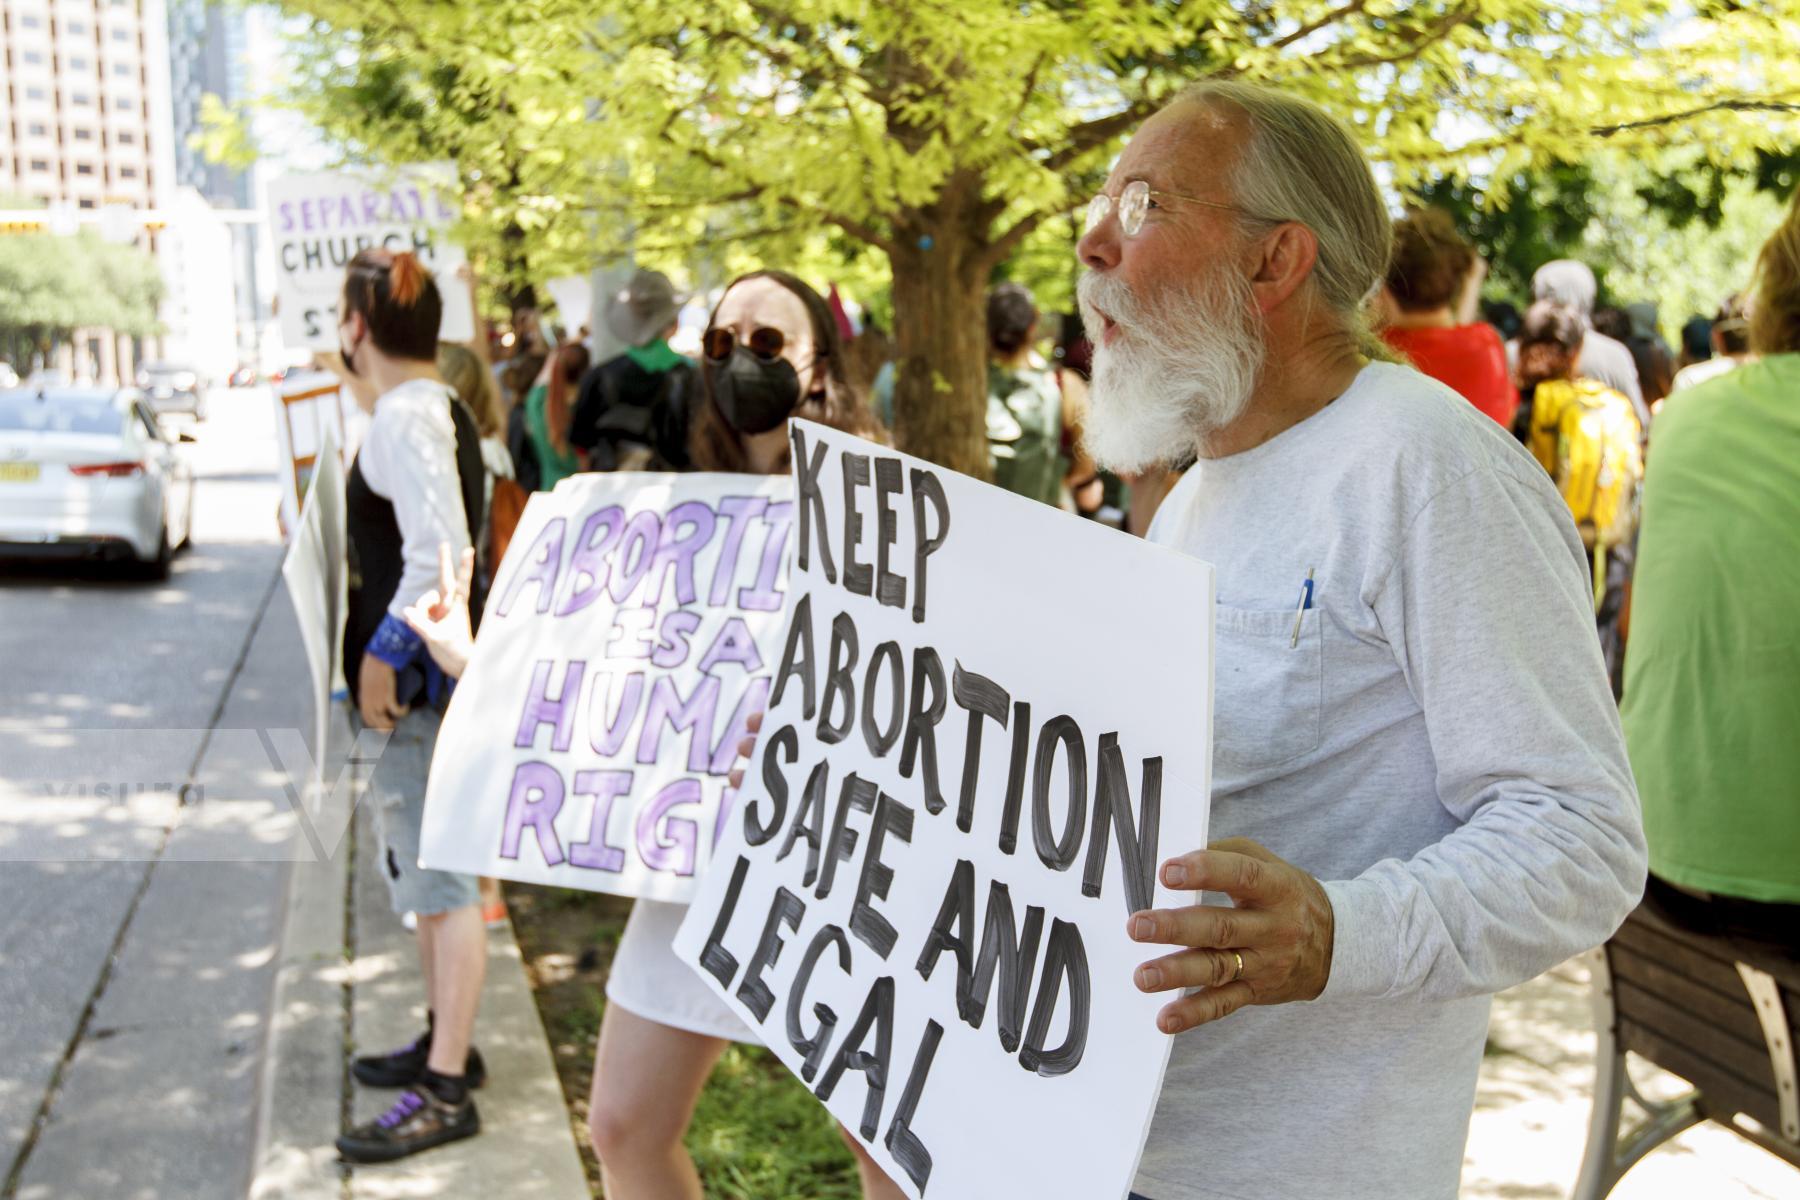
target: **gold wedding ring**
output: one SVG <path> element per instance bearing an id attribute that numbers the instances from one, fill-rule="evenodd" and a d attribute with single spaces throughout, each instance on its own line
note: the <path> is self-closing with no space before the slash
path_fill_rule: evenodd
<path id="1" fill-rule="evenodd" d="M 1235 982 L 1242 978 L 1244 967 L 1244 963 L 1241 952 L 1233 951 L 1236 966 L 1234 974 L 1229 982 Z"/>

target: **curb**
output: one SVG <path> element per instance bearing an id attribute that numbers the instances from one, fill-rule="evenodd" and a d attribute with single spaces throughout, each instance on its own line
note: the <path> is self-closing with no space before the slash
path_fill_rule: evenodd
<path id="1" fill-rule="evenodd" d="M 336 855 L 314 862 L 303 833 L 297 829 L 272 997 L 249 1195 L 253 1200 L 378 1200 L 425 1195 L 501 1195 L 522 1200 L 588 1200 L 591 1196 L 551 1052 L 510 924 L 488 931 L 488 971 L 476 1036 L 488 1065 L 490 1081 L 477 1095 L 483 1134 L 396 1163 L 352 1168 L 338 1162 L 333 1140 L 346 1125 L 380 1114 L 393 1093 L 357 1089 L 348 1078 L 348 1057 L 353 1047 L 380 1047 L 409 1041 L 424 1023 L 423 987 L 412 936 L 389 910 L 386 888 L 377 869 L 372 814 L 359 804 Z M 333 720 L 326 775 L 333 778 L 350 742 L 347 721 Z"/>

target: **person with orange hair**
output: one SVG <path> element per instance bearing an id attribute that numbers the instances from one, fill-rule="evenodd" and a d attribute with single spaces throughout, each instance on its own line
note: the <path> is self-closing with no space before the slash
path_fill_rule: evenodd
<path id="1" fill-rule="evenodd" d="M 358 1057 L 352 1065 L 353 1076 L 366 1086 L 405 1089 L 386 1114 L 341 1136 L 336 1146 L 346 1162 L 383 1162 L 477 1133 L 481 1124 L 469 1090 L 482 1082 L 484 1067 L 471 1042 L 488 952 L 476 877 L 420 868 L 419 837 L 427 775 L 450 685 L 403 616 L 410 601 L 437 581 L 440 542 L 461 555 L 482 523 L 485 479 L 477 421 L 440 376 L 436 363 L 442 303 L 435 281 L 411 253 L 369 248 L 357 254 L 348 267 L 337 328 L 344 368 L 372 386 L 371 420 L 345 485 L 350 582 L 342 661 L 354 704 L 353 723 L 391 734 L 368 780 L 380 842 L 380 860 L 396 913 L 413 913 L 427 991 L 427 1031 L 410 1045 L 393 1053 Z"/>
<path id="2" fill-rule="evenodd" d="M 1657 418 L 1645 483 L 1622 707 L 1623 727 L 1641 798 L 1651 867 L 1646 902 L 1688 927 L 1800 952 L 1800 729 L 1800 644 L 1791 599 L 1800 592 L 1800 198 L 1798 193 L 1781 225 L 1761 250 L 1748 307 L 1747 359 L 1723 375 L 1670 394 Z"/>

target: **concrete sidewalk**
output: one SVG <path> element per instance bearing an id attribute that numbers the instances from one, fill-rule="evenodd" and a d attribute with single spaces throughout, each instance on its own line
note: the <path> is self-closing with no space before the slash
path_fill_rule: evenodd
<path id="1" fill-rule="evenodd" d="M 340 1131 L 383 1113 L 396 1093 L 361 1089 L 348 1077 L 351 1055 L 405 1045 L 425 1026 L 424 992 L 413 936 L 390 909 L 367 805 L 360 805 L 341 845 L 321 861 L 297 863 L 291 876 L 263 1089 L 259 1152 L 250 1195 L 271 1200 L 384 1200 L 402 1197 L 499 1196 L 553 1200 L 585 1200 L 589 1191 L 550 1052 L 510 926 L 489 931 L 489 968 L 475 1035 L 490 1077 L 476 1096 L 484 1128 L 481 1135 L 390 1164 L 350 1168 L 338 1161 L 333 1144 Z M 342 747 L 334 747 L 333 765 L 342 760 Z"/>
<path id="2" fill-rule="evenodd" d="M 1563 1200 L 1577 1180 L 1593 1097 L 1595 1039 L 1587 972 L 1579 960 L 1572 960 L 1536 979 L 1505 992 L 1495 999 L 1462 1178 L 1463 1200 Z M 1608 1200 L 1791 1200 L 1800 1197 L 1800 1173 L 1769 1152 L 1717 1125 L 1707 1122 L 1661 1146 L 1628 1172 Z M 1684 1081 L 1633 1059 L 1633 1075 L 1645 1097 L 1666 1100 L 1689 1090 Z"/>

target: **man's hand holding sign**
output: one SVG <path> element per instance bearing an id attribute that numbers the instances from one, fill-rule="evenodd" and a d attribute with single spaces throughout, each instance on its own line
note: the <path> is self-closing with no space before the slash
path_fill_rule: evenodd
<path id="1" fill-rule="evenodd" d="M 1157 885 L 1161 848 L 1205 845 L 1209 758 L 1210 670 L 1210 568 L 842 434 L 799 420 L 792 424 L 796 485 L 790 613 L 753 762 L 675 946 L 913 1197 L 1124 1196 L 1154 1109 L 1170 1041 L 1156 1026 L 1157 1000 L 1131 985 L 1142 951 L 1120 922 L 1146 910 L 1174 912 L 1182 897 Z M 1080 673 L 1040 631 L 1081 629 Z M 1075 554 L 1092 568 L 1071 580 L 1063 566 Z"/>
<path id="2" fill-rule="evenodd" d="M 1170 1002 L 1157 1016 L 1158 1027 L 1172 1035 L 1221 1018 L 1248 1004 L 1268 1005 L 1317 999 L 1329 978 L 1333 940 L 1333 909 L 1320 882 L 1250 839 L 1230 839 L 1168 861 L 1161 869 L 1162 882 L 1172 889 L 1223 893 L 1233 901 L 1233 906 L 1198 905 L 1136 913 L 1129 919 L 1129 935 L 1137 942 L 1183 946 L 1183 950 L 1145 963 L 1134 973 L 1137 987 L 1150 993 L 1193 988 L 1205 989 Z"/>

